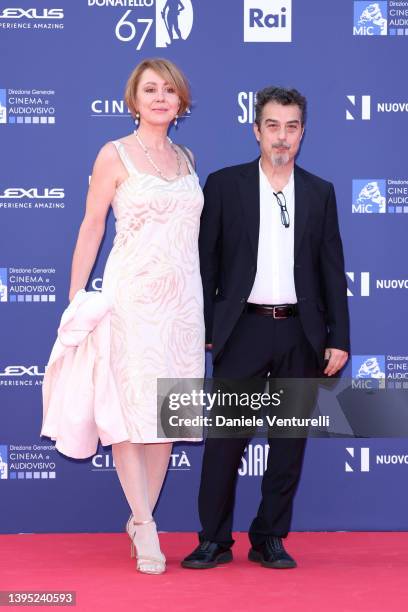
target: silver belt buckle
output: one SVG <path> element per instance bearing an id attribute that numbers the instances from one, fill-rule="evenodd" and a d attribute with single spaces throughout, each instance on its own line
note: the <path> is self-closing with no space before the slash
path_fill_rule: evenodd
<path id="1" fill-rule="evenodd" d="M 273 318 L 278 320 L 282 319 L 286 319 L 288 317 L 286 316 L 278 316 L 275 314 L 276 310 L 274 310 L 280 307 L 278 306 L 274 306 L 273 309 Z"/>

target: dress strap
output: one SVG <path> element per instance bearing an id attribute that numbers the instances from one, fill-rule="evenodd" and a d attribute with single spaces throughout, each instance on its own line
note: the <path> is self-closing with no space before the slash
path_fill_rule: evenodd
<path id="1" fill-rule="evenodd" d="M 180 148 L 186 160 L 190 173 L 193 174 L 195 173 L 195 167 L 191 153 L 184 145 L 178 144 L 179 150 Z"/>
<path id="2" fill-rule="evenodd" d="M 111 141 L 114 145 L 122 162 L 129 174 L 133 174 L 138 173 L 133 163 L 127 153 L 124 144 L 118 140 L 114 140 L 116 141 Z"/>

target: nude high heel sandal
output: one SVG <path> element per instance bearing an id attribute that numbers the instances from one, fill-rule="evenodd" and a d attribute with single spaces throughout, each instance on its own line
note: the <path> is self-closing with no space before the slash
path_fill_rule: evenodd
<path id="1" fill-rule="evenodd" d="M 153 574 L 161 574 L 165 572 L 166 568 L 166 561 L 164 555 L 161 557 L 153 557 L 141 554 L 138 553 L 136 540 L 137 538 L 137 526 L 147 525 L 155 522 L 153 518 L 145 521 L 138 522 L 133 520 L 133 515 L 131 515 L 128 520 L 126 526 L 126 530 L 131 540 L 131 557 L 136 557 L 137 570 L 142 573 Z"/>

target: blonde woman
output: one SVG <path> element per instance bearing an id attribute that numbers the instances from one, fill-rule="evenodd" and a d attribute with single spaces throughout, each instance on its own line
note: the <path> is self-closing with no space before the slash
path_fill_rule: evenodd
<path id="1" fill-rule="evenodd" d="M 135 120 L 136 131 L 103 146 L 96 159 L 87 198 L 86 208 L 73 257 L 70 291 L 70 301 L 87 283 L 104 233 L 107 211 L 112 204 L 116 220 L 116 235 L 104 272 L 103 291 L 114 302 L 111 317 L 111 363 L 129 438 L 111 446 L 119 479 L 132 513 L 127 525 L 133 553 L 136 548 L 138 570 L 145 573 L 159 574 L 165 571 L 165 558 L 161 551 L 153 513 L 165 477 L 173 441 L 157 437 L 156 378 L 202 377 L 204 370 L 204 331 L 202 294 L 197 241 L 203 197 L 190 152 L 172 142 L 167 135 L 169 128 L 190 106 L 189 86 L 184 76 L 173 63 L 164 59 L 148 59 L 139 64 L 132 73 L 126 87 L 125 100 Z"/>

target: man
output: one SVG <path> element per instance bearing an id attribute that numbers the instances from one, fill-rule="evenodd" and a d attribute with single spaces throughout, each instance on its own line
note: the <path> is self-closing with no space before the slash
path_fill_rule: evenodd
<path id="1" fill-rule="evenodd" d="M 331 377 L 345 365 L 349 349 L 349 325 L 342 245 L 338 225 L 334 186 L 295 165 L 295 159 L 304 133 L 306 100 L 297 90 L 268 87 L 257 93 L 254 130 L 262 155 L 253 162 L 223 169 L 210 175 L 204 188 L 205 200 L 200 232 L 200 254 L 204 296 L 207 347 L 213 349 L 214 378 L 247 379 L 257 377 L 305 378 L 325 374 Z M 219 439 L 208 437 L 205 445 L 199 499 L 199 512 L 203 528 L 199 536 L 200 544 L 182 563 L 183 567 L 203 569 L 231 561 L 233 505 L 238 466 L 249 439 Z M 271 440 L 267 466 L 262 483 L 262 502 L 248 532 L 251 543 L 249 559 L 271 568 L 294 568 L 297 562 L 286 552 L 282 542 L 289 530 L 294 496 L 300 476 L 305 446 L 305 438 L 279 438 Z"/>

